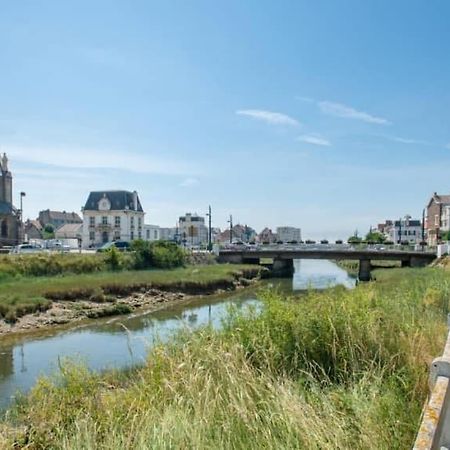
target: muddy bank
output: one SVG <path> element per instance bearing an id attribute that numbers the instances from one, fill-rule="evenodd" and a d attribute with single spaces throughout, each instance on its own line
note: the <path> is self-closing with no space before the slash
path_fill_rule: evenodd
<path id="1" fill-rule="evenodd" d="M 217 294 L 238 289 L 249 286 L 258 282 L 259 276 L 253 278 L 238 278 L 234 280 L 222 280 L 204 285 L 197 283 L 175 283 L 168 285 L 151 287 L 142 285 L 126 286 L 126 287 L 118 285 L 105 290 L 105 295 L 98 297 L 87 296 L 87 298 L 65 299 L 64 293 L 53 293 L 51 307 L 45 311 L 38 312 L 21 317 L 13 324 L 0 319 L 0 336 L 30 332 L 51 327 L 62 326 L 86 320 L 131 313 L 137 310 L 143 309 L 151 311 L 163 308 L 170 304 L 188 299 L 195 296 Z"/>

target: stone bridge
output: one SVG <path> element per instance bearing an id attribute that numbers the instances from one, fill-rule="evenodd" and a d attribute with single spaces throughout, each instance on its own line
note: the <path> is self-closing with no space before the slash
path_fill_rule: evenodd
<path id="1" fill-rule="evenodd" d="M 326 248 L 322 249 L 318 248 L 294 248 L 290 249 L 282 248 L 246 248 L 242 249 L 221 249 L 219 253 L 219 262 L 228 263 L 243 263 L 269 265 L 275 276 L 292 276 L 294 271 L 293 260 L 298 259 L 354 260 L 359 260 L 359 269 L 358 276 L 360 281 L 368 281 L 371 279 L 372 261 L 380 260 L 387 261 L 400 261 L 402 267 L 422 267 L 432 262 L 436 257 L 435 252 L 424 251 L 380 250 L 374 249 Z M 267 264 L 266 260 L 273 261 Z"/>

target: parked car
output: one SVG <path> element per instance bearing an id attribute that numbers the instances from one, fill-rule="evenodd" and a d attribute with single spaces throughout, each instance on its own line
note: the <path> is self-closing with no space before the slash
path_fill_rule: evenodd
<path id="1" fill-rule="evenodd" d="M 105 244 L 101 247 L 97 249 L 97 252 L 104 252 L 112 249 L 113 247 L 120 251 L 129 251 L 131 248 L 130 243 L 126 241 L 112 241 L 114 242 L 109 242 Z"/>
<path id="2" fill-rule="evenodd" d="M 12 253 L 23 254 L 46 252 L 44 248 L 39 245 L 35 244 L 21 244 L 13 248 Z"/>
<path id="3" fill-rule="evenodd" d="M 46 248 L 53 251 L 59 251 L 66 252 L 70 251 L 71 247 L 62 243 L 60 240 L 48 240 L 50 241 L 46 241 Z"/>

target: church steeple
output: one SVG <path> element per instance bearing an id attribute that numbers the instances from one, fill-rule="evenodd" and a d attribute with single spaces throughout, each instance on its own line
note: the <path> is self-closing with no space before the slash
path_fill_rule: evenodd
<path id="1" fill-rule="evenodd" d="M 8 159 L 6 153 L 3 153 L 3 155 L 0 159 L 1 178 L 0 187 L 0 202 L 4 202 L 12 205 L 12 175 L 8 168 Z"/>

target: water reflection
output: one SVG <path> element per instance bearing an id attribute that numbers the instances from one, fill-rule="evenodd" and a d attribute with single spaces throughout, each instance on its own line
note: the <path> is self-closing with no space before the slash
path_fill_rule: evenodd
<path id="1" fill-rule="evenodd" d="M 293 288 L 295 291 L 309 289 L 307 288 L 323 289 L 338 285 L 342 285 L 348 288 L 354 287 L 356 283 L 356 279 L 349 276 L 347 272 L 339 267 L 333 262 L 326 260 L 295 260 L 294 265 L 295 271 L 293 279 Z"/>
<path id="2" fill-rule="evenodd" d="M 247 289 L 236 293 L 219 296 L 212 296 L 186 301 L 156 312 L 112 319 L 97 320 L 80 327 L 64 331 L 51 330 L 38 336 L 28 337 L 19 342 L 0 345 L 0 408 L 7 406 L 16 392 L 29 390 L 40 374 L 54 372 L 57 368 L 59 359 L 66 356 L 82 358 L 92 369 L 101 369 L 111 367 L 123 367 L 143 362 L 150 347 L 157 341 L 165 341 L 182 328 L 193 329 L 207 325 L 219 327 L 222 319 L 226 314 L 230 304 L 240 308 L 258 304 L 256 290 Z M 270 280 L 269 284 L 276 284 L 283 290 L 290 292 L 306 289 L 310 287 L 322 289 L 338 284 L 342 284 L 348 287 L 354 286 L 354 282 L 345 271 L 328 261 L 301 260 L 295 262 L 295 274 L 293 280 Z"/>

